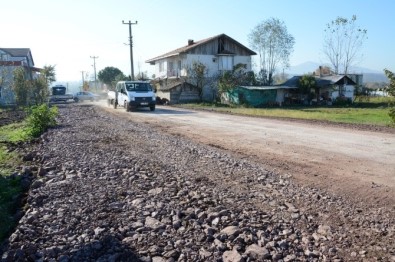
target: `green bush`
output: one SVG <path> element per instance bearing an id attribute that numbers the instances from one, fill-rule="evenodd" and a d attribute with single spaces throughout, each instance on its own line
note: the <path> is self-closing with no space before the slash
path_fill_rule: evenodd
<path id="1" fill-rule="evenodd" d="M 352 104 L 352 100 L 349 98 L 343 97 L 339 96 L 341 97 L 337 97 L 333 103 L 334 106 L 341 106 L 339 107 L 350 106 Z"/>
<path id="2" fill-rule="evenodd" d="M 390 107 L 389 111 L 389 115 L 391 118 L 394 125 L 395 123 L 395 104 L 394 104 Z"/>
<path id="3" fill-rule="evenodd" d="M 50 127 L 56 126 L 57 122 L 56 121 L 56 117 L 58 114 L 58 107 L 50 107 L 46 104 L 42 104 L 40 105 L 31 107 L 29 110 L 27 120 L 27 133 L 32 137 L 38 137 L 43 133 Z"/>

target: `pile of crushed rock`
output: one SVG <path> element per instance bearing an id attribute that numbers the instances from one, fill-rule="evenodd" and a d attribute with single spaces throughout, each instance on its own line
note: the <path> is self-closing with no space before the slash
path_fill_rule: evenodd
<path id="1" fill-rule="evenodd" d="M 393 211 L 382 208 L 366 208 L 361 204 L 349 202 L 338 196 L 334 196 L 317 189 L 299 186 L 292 181 L 292 174 L 277 174 L 269 171 L 262 165 L 210 146 L 197 144 L 181 137 L 163 133 L 145 124 L 134 122 L 120 114 L 112 114 L 94 105 L 70 104 L 60 106 L 59 127 L 50 130 L 40 138 L 40 142 L 27 152 L 28 160 L 18 173 L 36 176 L 28 195 L 25 214 L 3 248 L 2 261 L 228 261 L 326 261 L 372 260 L 395 261 L 395 227 Z"/>

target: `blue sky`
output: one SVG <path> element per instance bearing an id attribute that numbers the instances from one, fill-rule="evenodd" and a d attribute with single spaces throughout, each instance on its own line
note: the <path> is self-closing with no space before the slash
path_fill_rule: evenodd
<path id="1" fill-rule="evenodd" d="M 362 50 L 363 60 L 357 65 L 382 72 L 385 67 L 395 72 L 395 24 L 393 18 L 395 14 L 395 0 L 335 0 L 329 1 L 305 0 L 252 0 L 248 1 L 222 0 L 177 1 L 173 0 L 115 0 L 111 1 L 95 0 L 13 0 L 0 3 L 0 47 L 9 48 L 30 47 L 36 67 L 55 64 L 58 82 L 77 81 L 81 79 L 81 71 L 87 72 L 90 78 L 94 76 L 93 61 L 89 56 L 98 56 L 96 63 L 97 72 L 107 66 L 117 67 L 127 75 L 130 73 L 130 58 L 128 42 L 129 30 L 127 25 L 123 25 L 121 20 L 139 23 L 132 26 L 133 35 L 134 73 L 142 72 L 153 73 L 153 67 L 144 61 L 185 45 L 188 39 L 198 40 L 224 33 L 248 47 L 248 35 L 257 24 L 271 17 L 281 19 L 295 39 L 294 51 L 290 59 L 290 65 L 297 65 L 309 61 L 327 63 L 322 51 L 325 25 L 339 16 L 350 18 L 355 14 L 357 18 L 357 24 L 368 31 L 368 38 Z"/>

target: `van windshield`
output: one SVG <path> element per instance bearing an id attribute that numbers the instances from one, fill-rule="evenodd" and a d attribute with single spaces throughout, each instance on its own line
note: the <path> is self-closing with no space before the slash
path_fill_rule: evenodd
<path id="1" fill-rule="evenodd" d="M 127 91 L 152 91 L 152 88 L 150 84 L 148 83 L 125 83 L 125 84 Z"/>

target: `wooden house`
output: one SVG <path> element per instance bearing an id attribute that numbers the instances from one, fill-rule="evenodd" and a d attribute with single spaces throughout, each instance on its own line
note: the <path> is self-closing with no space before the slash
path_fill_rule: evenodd
<path id="1" fill-rule="evenodd" d="M 251 71 L 251 56 L 256 54 L 256 53 L 230 37 L 224 34 L 220 34 L 200 41 L 188 40 L 187 45 L 145 61 L 155 66 L 155 72 L 156 80 L 154 84 L 157 90 L 157 97 L 168 95 L 171 103 L 176 102 L 171 100 L 173 92 L 179 93 L 180 89 L 187 90 L 196 86 L 196 81 L 192 78 L 191 70 L 194 63 L 198 62 L 205 66 L 205 78 L 211 78 L 217 76 L 227 70 L 232 70 L 235 65 L 239 64 L 243 64 L 246 71 Z M 212 98 L 212 92 L 208 86 L 204 86 L 202 94 L 202 98 L 208 100 Z M 188 97 L 191 98 L 193 94 L 199 94 L 199 90 L 188 92 Z M 183 80 L 177 81 L 161 82 L 160 81 L 165 79 L 181 79 Z M 195 97 L 196 99 L 200 101 L 200 97 Z M 178 88 L 178 92 L 172 90 Z M 186 87 L 184 83 L 188 83 Z"/>

